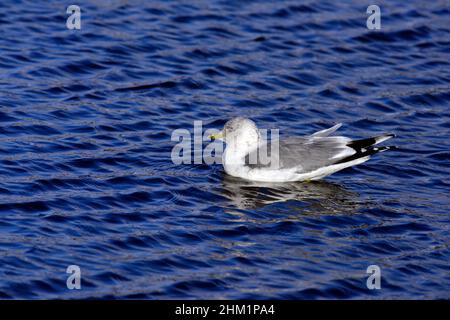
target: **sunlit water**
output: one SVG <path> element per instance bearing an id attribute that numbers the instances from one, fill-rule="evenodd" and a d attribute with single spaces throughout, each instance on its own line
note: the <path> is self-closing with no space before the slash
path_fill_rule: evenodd
<path id="1" fill-rule="evenodd" d="M 358 298 L 449 298 L 450 281 L 449 216 L 449 133 L 450 33 L 448 1 L 378 1 L 382 15 L 380 32 L 366 29 L 367 7 L 371 3 L 363 1 L 190 1 L 183 4 L 170 1 L 78 1 L 82 11 L 82 30 L 67 30 L 65 6 L 61 1 L 13 1 L 0 2 L 0 298 L 275 298 L 279 299 Z M 391 131 L 399 137 L 389 141 L 400 149 L 377 155 L 368 162 L 314 183 L 292 183 L 281 185 L 253 184 L 225 176 L 220 165 L 174 165 L 170 159 L 172 130 L 179 128 L 193 130 L 193 120 L 202 120 L 205 128 L 220 128 L 228 118 L 238 115 L 249 116 L 264 128 L 279 128 L 282 135 L 305 135 L 343 121 L 341 133 L 357 139 Z M 66 267 L 77 264 L 82 270 L 82 290 L 66 289 Z M 381 290 L 369 290 L 366 286 L 368 265 L 381 267 Z"/>

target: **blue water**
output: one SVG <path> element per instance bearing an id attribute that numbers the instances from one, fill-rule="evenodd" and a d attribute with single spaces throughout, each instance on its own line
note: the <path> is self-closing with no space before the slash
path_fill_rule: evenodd
<path id="1" fill-rule="evenodd" d="M 9 0 L 0 2 L 0 298 L 144 298 L 149 299 L 204 298 L 347 299 L 450 298 L 450 217 L 449 212 L 450 160 L 450 9 L 448 1 L 376 1 L 381 8 L 381 31 L 371 31 L 366 28 L 366 8 L 374 1 L 155 1 L 77 1 L 81 9 L 81 30 L 66 29 L 66 4 L 60 1 L 27 1 Z M 250 116 L 261 128 L 279 128 L 282 135 L 303 135 L 343 122 L 340 133 L 358 139 L 390 131 L 398 136 L 388 142 L 399 149 L 376 155 L 364 164 L 342 171 L 319 182 L 264 186 L 253 185 L 225 176 L 221 165 L 174 165 L 170 159 L 172 130 L 179 128 L 193 130 L 193 120 L 202 120 L 205 128 L 220 129 L 227 119 L 237 115 Z M 66 284 L 68 265 L 80 266 L 82 290 L 68 290 Z M 381 290 L 369 290 L 366 285 L 368 265 L 378 265 L 381 270 Z"/>

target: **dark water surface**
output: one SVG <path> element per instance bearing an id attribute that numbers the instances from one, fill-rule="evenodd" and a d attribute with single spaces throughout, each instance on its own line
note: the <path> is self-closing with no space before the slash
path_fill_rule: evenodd
<path id="1" fill-rule="evenodd" d="M 449 196 L 450 122 L 450 46 L 449 1 L 376 1 L 382 10 L 382 31 L 370 31 L 366 27 L 368 1 L 153 1 L 119 1 L 77 2 L 82 11 L 82 30 L 66 29 L 66 3 L 59 1 L 13 1 L 0 2 L 0 298 L 279 298 L 283 299 L 354 298 L 450 298 Z M 170 159 L 172 130 L 179 128 L 192 129 L 194 120 L 203 120 L 205 128 L 220 128 L 226 120 L 239 114 L 253 118 L 262 128 L 280 128 L 282 135 L 302 135 L 343 121 L 341 133 L 358 139 L 390 131 L 399 136 L 391 141 L 400 150 L 386 152 L 361 165 L 346 170 L 317 183 L 294 183 L 276 186 L 253 185 L 225 176 L 220 165 L 174 165 Z M 82 290 L 66 289 L 66 267 L 73 264 L 82 267 Z M 382 272 L 381 290 L 366 289 L 366 267 L 377 264 Z"/>

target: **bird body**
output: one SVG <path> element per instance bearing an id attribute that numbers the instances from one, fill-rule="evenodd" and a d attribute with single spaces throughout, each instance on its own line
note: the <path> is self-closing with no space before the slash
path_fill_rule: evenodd
<path id="1" fill-rule="evenodd" d="M 218 134 L 211 137 L 225 140 L 226 146 L 222 159 L 223 168 L 227 174 L 249 180 L 265 182 L 281 182 L 317 180 L 348 167 L 365 162 L 374 154 L 392 148 L 390 147 L 375 147 L 373 146 L 395 136 L 391 134 L 360 140 L 353 140 L 349 138 L 340 136 L 329 136 L 342 125 L 338 124 L 328 129 L 322 130 L 311 135 L 302 137 L 293 137 L 272 141 L 263 139 L 260 132 L 252 120 L 240 117 L 232 119 L 225 124 L 224 129 Z"/>

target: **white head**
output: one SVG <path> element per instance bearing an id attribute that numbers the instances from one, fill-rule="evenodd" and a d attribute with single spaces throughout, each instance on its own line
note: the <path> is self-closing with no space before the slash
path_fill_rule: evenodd
<path id="1" fill-rule="evenodd" d="M 260 139 L 260 133 L 255 123 L 250 119 L 241 117 L 237 117 L 230 120 L 225 124 L 223 130 L 217 134 L 210 137 L 216 139 L 222 140 L 226 143 L 228 148 L 239 149 L 245 151 L 253 149 L 258 143 Z"/>

